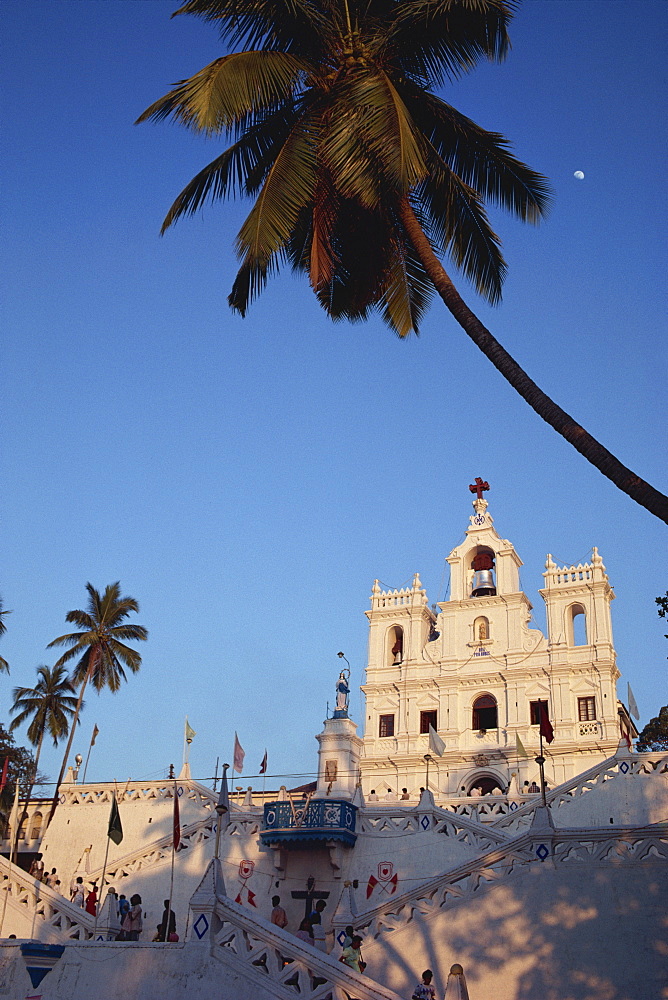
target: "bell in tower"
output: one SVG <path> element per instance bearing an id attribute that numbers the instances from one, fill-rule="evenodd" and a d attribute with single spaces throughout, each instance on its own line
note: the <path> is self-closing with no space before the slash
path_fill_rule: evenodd
<path id="1" fill-rule="evenodd" d="M 471 597 L 492 596 L 496 595 L 496 587 L 494 575 L 494 561 L 493 554 L 488 550 L 479 550 L 476 554 L 472 562 L 472 566 L 474 573 L 471 586 Z"/>

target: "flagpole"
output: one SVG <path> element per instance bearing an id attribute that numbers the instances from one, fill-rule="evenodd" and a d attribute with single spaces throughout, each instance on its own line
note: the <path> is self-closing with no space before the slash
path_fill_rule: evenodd
<path id="1" fill-rule="evenodd" d="M 85 784 L 86 778 L 87 769 L 89 761 L 91 750 L 94 744 L 96 738 L 99 732 L 96 733 L 97 726 L 95 726 L 91 738 L 91 742 L 90 742 L 83 774 L 82 784 Z"/>
<path id="2" fill-rule="evenodd" d="M 235 780 L 235 774 L 237 774 L 236 767 L 236 749 L 238 744 L 240 746 L 237 733 L 235 730 L 235 740 L 232 758 L 232 781 Z M 241 780 L 241 776 L 243 772 L 243 762 L 244 758 L 242 758 L 242 769 L 237 779 L 236 780 Z M 239 807 L 239 794 L 237 791 L 237 807 Z M 232 786 L 232 794 L 234 794 L 234 786 Z"/>
<path id="3" fill-rule="evenodd" d="M 5 918 L 8 894 L 10 890 L 8 877 L 4 895 L 2 914 L 0 921 L 0 936 L 1 936 Z M 13 817 L 14 823 L 18 825 L 18 810 L 17 805 L 18 783 L 18 779 L 16 779 L 16 786 L 14 806 L 10 815 L 10 824 Z M 14 850 L 14 845 L 18 838 L 14 836 L 14 831 L 12 828 L 11 833 L 12 838 L 10 842 L 10 854 L 9 858 L 10 864 L 10 876 L 11 874 L 11 866 L 13 862 Z"/>
<path id="4" fill-rule="evenodd" d="M 169 902 L 166 919 L 166 924 L 164 930 L 164 936 L 163 940 L 167 941 L 170 933 L 169 928 L 171 920 L 171 907 L 173 895 L 174 870 L 175 858 L 175 832 L 174 828 L 175 824 L 173 822 L 172 839 L 171 870 L 170 879 Z M 174 783 L 174 797 L 178 796 L 176 781 Z"/>
<path id="5" fill-rule="evenodd" d="M 546 800 L 545 785 L 544 768 L 545 758 L 543 754 L 543 742 L 542 725 L 539 732 L 540 746 L 540 755 L 535 759 L 539 766 L 540 773 L 541 793 L 541 803 L 543 807 L 547 806 Z"/>
<path id="6" fill-rule="evenodd" d="M 187 733 L 187 729 L 188 721 L 186 715 L 184 726 L 184 734 L 183 757 L 183 766 L 184 768 L 187 761 L 187 747 L 188 747 L 186 735 Z"/>
<path id="7" fill-rule="evenodd" d="M 223 766 L 221 782 L 221 789 L 219 799 L 215 809 L 217 816 L 216 835 L 214 856 L 217 860 L 219 857 L 220 840 L 222 823 L 222 818 L 225 812 L 228 811 L 228 823 L 229 821 L 229 808 L 226 810 L 223 800 L 225 794 L 223 790 L 226 785 L 227 779 L 227 772 L 229 765 L 224 763 Z M 228 793 L 228 807 L 229 805 L 229 791 Z"/>
<path id="8" fill-rule="evenodd" d="M 95 937 L 97 926 L 99 913 L 102 905 L 102 897 L 105 881 L 109 849 L 110 838 L 107 834 L 107 841 L 102 875 L 96 910 L 93 934 L 93 940 Z"/>

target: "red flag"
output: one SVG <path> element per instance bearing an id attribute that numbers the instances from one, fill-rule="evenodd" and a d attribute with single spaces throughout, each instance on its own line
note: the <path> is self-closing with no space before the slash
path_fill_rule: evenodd
<path id="1" fill-rule="evenodd" d="M 245 753 L 238 739 L 237 733 L 235 731 L 235 738 L 233 758 L 233 771 L 241 774 L 243 770 L 243 766 Z"/>
<path id="2" fill-rule="evenodd" d="M 179 798 L 177 789 L 175 784 L 174 791 L 174 804 L 173 827 L 173 846 L 175 851 L 179 849 L 181 837 L 179 805 Z"/>
<path id="3" fill-rule="evenodd" d="M 548 715 L 545 703 L 541 700 L 539 703 L 540 707 L 540 735 L 545 739 L 548 744 L 552 742 L 554 738 L 554 731 Z"/>
<path id="4" fill-rule="evenodd" d="M 268 758 L 267 754 L 267 750 L 265 748 L 265 752 L 260 767 L 259 774 L 265 774 L 267 769 Z"/>
<path id="5" fill-rule="evenodd" d="M 371 875 L 368 881 L 366 892 L 366 898 L 369 899 L 372 894 L 375 887 L 378 883 L 378 881 L 375 876 Z"/>
<path id="6" fill-rule="evenodd" d="M 5 757 L 2 773 L 0 780 L 0 792 L 2 792 L 7 782 L 8 761 L 8 757 Z"/>

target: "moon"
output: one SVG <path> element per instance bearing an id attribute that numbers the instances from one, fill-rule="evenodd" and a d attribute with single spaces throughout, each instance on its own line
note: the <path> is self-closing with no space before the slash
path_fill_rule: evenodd
<path id="1" fill-rule="evenodd" d="M 580 170 L 576 170 L 573 175 L 576 179 L 580 180 L 584 180 L 585 176 L 584 172 Z"/>

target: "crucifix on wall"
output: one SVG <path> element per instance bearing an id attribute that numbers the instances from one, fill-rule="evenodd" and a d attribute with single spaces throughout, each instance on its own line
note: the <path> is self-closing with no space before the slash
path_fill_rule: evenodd
<path id="1" fill-rule="evenodd" d="M 329 891 L 318 891 L 314 890 L 315 880 L 311 875 L 307 881 L 307 890 L 296 890 L 291 892 L 292 898 L 298 900 L 305 900 L 305 919 L 308 919 L 313 909 L 316 902 L 321 899 L 326 900 L 330 894 Z"/>

